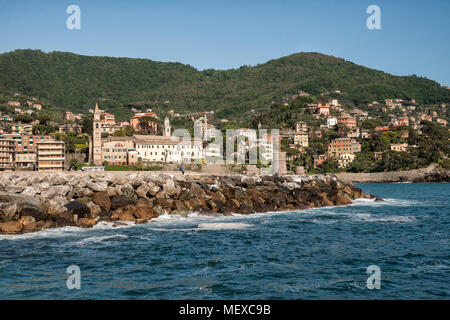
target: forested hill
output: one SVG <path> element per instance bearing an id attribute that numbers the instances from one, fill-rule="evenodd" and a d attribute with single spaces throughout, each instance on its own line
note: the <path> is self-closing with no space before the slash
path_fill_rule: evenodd
<path id="1" fill-rule="evenodd" d="M 33 97 L 44 99 L 57 106 L 75 111 L 85 111 L 98 101 L 108 105 L 123 105 L 137 103 L 149 105 L 166 103 L 167 108 L 178 111 L 217 110 L 221 116 L 239 115 L 250 109 L 260 109 L 267 108 L 271 101 L 279 99 L 285 95 L 303 90 L 313 95 L 340 90 L 343 99 L 358 105 L 376 100 L 390 98 L 415 99 L 418 104 L 430 104 L 450 101 L 450 90 L 443 88 L 437 83 L 428 79 L 415 76 L 400 77 L 364 67 L 342 59 L 317 53 L 298 53 L 255 66 L 244 66 L 238 69 L 222 70 L 211 69 L 200 71 L 190 66 L 179 63 L 157 62 L 145 59 L 93 57 L 61 52 L 44 53 L 38 50 L 18 50 L 0 55 L 0 86 L 6 89 Z"/>

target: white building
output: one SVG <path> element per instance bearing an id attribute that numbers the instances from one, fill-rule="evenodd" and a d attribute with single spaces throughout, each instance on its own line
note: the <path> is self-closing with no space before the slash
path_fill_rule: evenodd
<path id="1" fill-rule="evenodd" d="M 337 118 L 333 117 L 329 117 L 328 119 L 327 117 L 327 126 L 328 128 L 332 128 L 337 125 L 338 121 Z"/>
<path id="2" fill-rule="evenodd" d="M 135 135 L 135 148 L 137 153 L 138 161 L 159 162 L 168 162 L 177 163 L 195 161 L 203 158 L 203 150 L 202 143 L 195 143 L 192 141 L 183 142 L 182 138 L 162 136 L 146 135 Z"/>

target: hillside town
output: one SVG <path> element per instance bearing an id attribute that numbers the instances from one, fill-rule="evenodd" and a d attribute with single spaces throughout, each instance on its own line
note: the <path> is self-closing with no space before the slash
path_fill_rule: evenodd
<path id="1" fill-rule="evenodd" d="M 448 115 L 445 103 L 439 106 L 440 111 L 427 111 L 426 107 L 416 104 L 415 100 L 389 99 L 371 102 L 363 109 L 343 105 L 337 98 L 317 101 L 306 92 L 302 91 L 295 95 L 285 96 L 279 103 L 272 103 L 271 110 L 279 114 L 284 114 L 289 120 L 274 128 L 267 127 L 263 114 L 250 110 L 253 120 L 250 127 L 238 128 L 228 119 L 216 119 L 213 111 L 183 115 L 170 109 L 162 115 L 148 109 L 143 111 L 132 107 L 133 115 L 128 119 L 117 120 L 115 115 L 99 108 L 98 103 L 85 114 L 63 111 L 61 119 L 55 122 L 38 98 L 25 98 L 17 93 L 16 99 L 7 100 L 1 107 L 0 138 L 0 169 L 20 171 L 107 170 L 157 170 L 166 164 L 217 163 L 225 166 L 226 144 L 213 141 L 228 130 L 233 128 L 237 146 L 231 156 L 243 159 L 242 166 L 249 170 L 249 154 L 255 143 L 259 146 L 258 168 L 264 167 L 261 161 L 269 165 L 277 158 L 282 161 L 283 171 L 299 174 L 321 172 L 359 170 L 354 161 L 379 162 L 392 152 L 407 156 L 418 152 L 421 147 L 411 142 L 418 137 L 430 138 L 430 132 L 422 130 L 425 125 L 438 126 L 448 134 L 447 121 Z M 172 125 L 171 120 L 179 124 L 179 119 L 188 119 L 190 123 L 189 132 L 201 132 L 198 136 L 192 136 L 187 144 L 180 136 L 173 136 L 173 131 L 182 127 Z M 261 134 L 262 129 L 279 129 L 279 140 L 275 141 L 275 136 Z M 448 161 L 448 153 L 444 152 L 438 160 Z M 373 139 L 380 139 L 379 146 L 374 146 Z"/>

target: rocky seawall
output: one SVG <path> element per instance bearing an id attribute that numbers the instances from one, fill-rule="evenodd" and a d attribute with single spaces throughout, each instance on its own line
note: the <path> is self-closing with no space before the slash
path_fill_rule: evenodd
<path id="1" fill-rule="evenodd" d="M 410 182 L 414 183 L 427 182 L 450 182 L 450 170 L 447 170 L 436 165 L 432 165 L 426 168 L 406 171 L 384 172 L 362 173 L 342 173 L 336 174 L 337 178 L 346 183 L 358 183 L 383 182 L 387 183 L 394 182 Z"/>
<path id="2" fill-rule="evenodd" d="M 380 199 L 364 193 L 353 185 L 341 182 L 334 176 L 257 176 L 253 177 L 240 175 L 222 176 L 192 176 L 172 175 L 137 172 L 123 174 L 99 172 L 85 173 L 4 173 L 0 175 L 0 234 L 13 234 L 35 232 L 43 229 L 70 226 L 89 228 L 102 221 L 117 224 L 127 222 L 146 223 L 162 214 L 173 214 L 185 216 L 193 212 L 203 215 L 215 216 L 263 212 L 297 210 L 315 207 L 347 205 L 359 197 Z"/>

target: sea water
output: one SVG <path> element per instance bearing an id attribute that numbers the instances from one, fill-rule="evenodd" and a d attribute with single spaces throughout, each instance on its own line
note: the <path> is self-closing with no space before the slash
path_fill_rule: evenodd
<path id="1" fill-rule="evenodd" d="M 348 206 L 226 217 L 207 217 L 194 214 L 187 218 L 165 214 L 148 224 L 138 225 L 126 224 L 114 227 L 110 224 L 100 224 L 91 229 L 69 227 L 22 235 L 0 235 L 0 299 L 446 299 L 450 298 L 450 200 L 450 185 L 443 183 L 418 184 L 359 184 L 363 191 L 385 198 L 385 203 L 361 199 Z M 372 274 L 367 268 L 372 265 L 379 266 L 379 289 L 368 289 L 367 280 Z M 79 289 L 69 289 L 68 280 L 75 275 L 67 272 L 69 266 L 79 266 Z"/>

